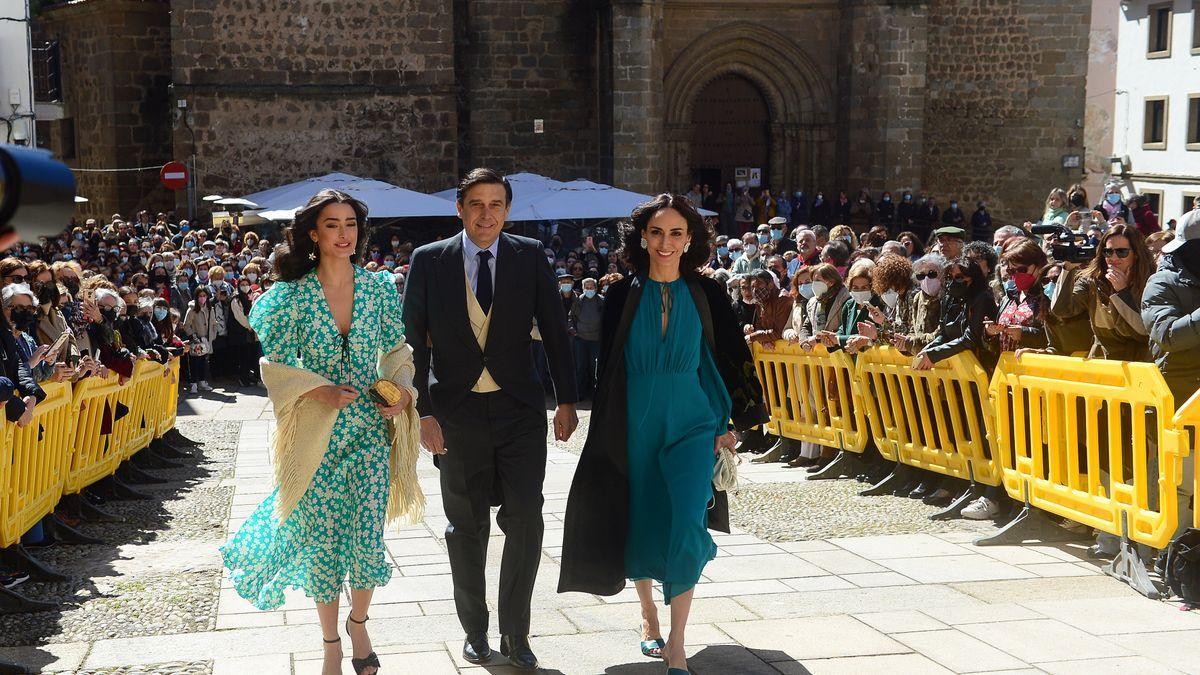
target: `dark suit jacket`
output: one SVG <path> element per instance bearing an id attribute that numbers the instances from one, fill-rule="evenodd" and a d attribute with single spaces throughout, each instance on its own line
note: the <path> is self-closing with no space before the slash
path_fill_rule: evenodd
<path id="1" fill-rule="evenodd" d="M 532 359 L 530 331 L 536 317 L 544 345 L 558 403 L 575 403 L 578 397 L 565 312 L 542 244 L 536 240 L 502 233 L 499 240 L 491 318 L 485 349 L 481 350 L 471 327 L 466 302 L 466 282 L 461 234 L 419 248 L 412 254 L 403 312 L 407 341 L 413 347 L 416 370 L 417 408 L 420 416 L 446 417 L 462 402 L 477 381 L 485 366 L 503 391 L 535 408 L 544 409 L 544 393 Z"/>

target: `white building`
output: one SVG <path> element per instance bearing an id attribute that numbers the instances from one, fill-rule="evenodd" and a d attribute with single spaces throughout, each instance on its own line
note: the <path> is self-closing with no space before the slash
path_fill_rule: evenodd
<path id="1" fill-rule="evenodd" d="M 1128 158 L 1125 176 L 1137 192 L 1148 195 L 1163 224 L 1192 209 L 1192 199 L 1200 195 L 1200 0 L 1128 0 L 1120 3 L 1121 19 L 1119 31 L 1113 134 L 1114 157 Z"/>
<path id="2" fill-rule="evenodd" d="M 35 144 L 33 85 L 28 0 L 0 0 L 0 144 L 17 143 L 31 146 Z"/>

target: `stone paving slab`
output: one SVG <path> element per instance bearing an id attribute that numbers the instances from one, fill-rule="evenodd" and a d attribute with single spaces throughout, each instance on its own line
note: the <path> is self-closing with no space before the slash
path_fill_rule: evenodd
<path id="1" fill-rule="evenodd" d="M 1099 571 L 1084 557 L 1085 543 L 974 547 L 979 525 L 960 531 L 769 542 L 743 531 L 713 536 L 719 551 L 698 585 L 686 643 L 692 673 L 721 674 L 1024 672 L 1083 673 L 1200 672 L 1200 649 L 1183 648 L 1200 643 L 1200 616 L 1179 612 L 1174 605 L 1148 601 Z M 454 609 L 436 470 L 424 458 L 418 471 L 430 505 L 424 523 L 387 532 L 388 557 L 397 570 L 389 584 L 377 590 L 369 630 L 386 674 L 516 673 L 499 660 L 480 668 L 461 660 L 461 630 Z M 567 446 L 551 443 L 546 483 L 544 556 L 535 588 L 532 643 L 546 673 L 662 675 L 663 665 L 638 653 L 640 614 L 632 585 L 613 597 L 557 593 L 563 512 L 581 438 Z M 214 672 L 314 674 L 321 670 L 320 632 L 311 602 L 298 593 L 288 594 L 286 606 L 270 613 L 257 611 L 223 583 L 215 629 L 204 633 L 103 640 L 90 644 L 53 646 L 61 656 L 54 669 L 98 668 L 172 661 L 212 661 Z M 228 524 L 233 529 L 272 489 L 268 439 L 272 425 L 265 397 L 241 396 L 234 403 L 221 396 L 186 400 L 186 413 L 230 419 L 257 414 L 263 420 L 244 423 L 234 476 L 221 481 L 236 488 Z M 803 473 L 768 465 L 751 465 L 743 475 L 757 486 L 803 479 Z M 487 565 L 489 606 L 494 610 L 503 534 L 493 525 Z M 669 611 L 659 606 L 663 629 L 669 632 Z M 196 559 L 213 560 L 211 552 L 196 552 Z M 492 647 L 498 642 L 492 613 Z"/>

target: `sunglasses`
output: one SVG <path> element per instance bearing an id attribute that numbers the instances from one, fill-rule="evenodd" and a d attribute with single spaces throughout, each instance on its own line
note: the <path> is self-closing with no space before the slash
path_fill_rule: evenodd
<path id="1" fill-rule="evenodd" d="M 1121 259 L 1127 258 L 1131 254 L 1132 250 L 1131 248 L 1123 247 L 1121 248 L 1107 248 L 1103 249 L 1103 254 L 1106 258 L 1114 256 Z"/>
<path id="2" fill-rule="evenodd" d="M 919 272 L 914 275 L 914 277 L 917 281 L 921 281 L 927 278 L 937 279 L 939 275 L 937 271 L 931 271 L 927 272 Z"/>
<path id="3" fill-rule="evenodd" d="M 947 278 L 952 281 L 963 281 L 967 280 L 967 276 L 960 274 L 950 274 Z"/>
<path id="4" fill-rule="evenodd" d="M 6 277 L 14 283 L 18 284 L 22 284 L 27 282 L 28 278 L 26 275 L 20 275 L 14 274 Z"/>

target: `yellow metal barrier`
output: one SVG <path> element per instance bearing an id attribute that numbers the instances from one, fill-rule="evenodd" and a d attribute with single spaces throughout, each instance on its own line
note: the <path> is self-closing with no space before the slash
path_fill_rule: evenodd
<path id="1" fill-rule="evenodd" d="M 160 390 L 156 397 L 156 404 L 161 406 L 158 428 L 155 434 L 156 438 L 162 436 L 176 424 L 179 390 L 181 359 L 177 357 L 168 361 L 164 371 L 164 375 L 159 382 Z"/>
<path id="2" fill-rule="evenodd" d="M 1174 420 L 1174 426 L 1181 434 L 1180 441 L 1182 445 L 1180 456 L 1185 457 L 1191 454 L 1193 466 L 1192 476 L 1182 476 L 1182 481 L 1192 480 L 1192 497 L 1200 493 L 1200 461 L 1196 454 L 1197 441 L 1200 440 L 1200 391 L 1196 391 L 1182 406 L 1178 407 Z M 1200 529 L 1200 509 L 1193 505 L 1193 527 Z"/>
<path id="3" fill-rule="evenodd" d="M 1006 491 L 1016 500 L 1028 499 L 1031 505 L 1114 535 L 1122 535 L 1122 518 L 1127 519 L 1129 539 L 1158 549 L 1169 543 L 1178 522 L 1175 490 L 1182 480 L 1181 457 L 1187 453 L 1175 424 L 1173 398 L 1155 364 L 1082 359 L 1044 355 L 1024 355 L 1019 363 L 1012 353 L 1003 354 L 990 386 L 996 412 L 996 437 Z M 1157 472 L 1150 472 L 1149 459 L 1157 458 Z M 1103 482 L 1101 472 L 1106 468 L 1111 479 Z M 1155 492 L 1157 506 L 1151 506 L 1151 491 Z"/>
<path id="4" fill-rule="evenodd" d="M 152 418 L 154 411 L 161 408 L 153 402 L 156 393 L 160 393 L 163 366 L 151 360 L 142 360 L 135 363 L 133 374 L 124 386 L 119 400 L 129 408 L 129 412 L 118 424 L 123 433 L 121 442 L 122 454 L 126 460 L 148 445 L 157 432 L 158 424 L 157 418 Z"/>
<path id="5" fill-rule="evenodd" d="M 857 357 L 856 372 L 872 433 L 880 452 L 886 459 L 966 480 L 972 479 L 988 485 L 999 485 L 1000 471 L 988 440 L 993 415 L 989 399 L 987 375 L 972 353 L 960 354 L 937 363 L 930 370 L 918 371 L 912 368 L 913 359 L 890 347 L 876 347 L 863 352 Z"/>
<path id="6" fill-rule="evenodd" d="M 76 427 L 64 492 L 68 494 L 78 493 L 89 485 L 113 473 L 123 458 L 121 444 L 112 421 L 121 387 L 115 374 L 106 378 L 88 377 L 75 384 L 73 403 Z"/>
<path id="7" fill-rule="evenodd" d="M 771 421 L 766 427 L 773 433 L 784 437 L 860 453 L 865 449 L 869 434 L 859 389 L 854 377 L 853 359 L 843 351 L 828 352 L 824 346 L 815 346 L 812 351 L 805 351 L 798 345 L 779 340 L 771 349 L 755 342 L 753 352 Z"/>
<path id="8" fill-rule="evenodd" d="M 30 423 L 23 428 L 16 428 L 16 424 L 6 424 L 8 440 L 0 449 L 0 522 L 0 548 L 11 546 L 20 540 L 21 535 L 52 511 L 62 495 L 74 432 L 74 410 L 71 384 L 67 383 L 45 383 L 46 398 L 37 405 Z"/>

